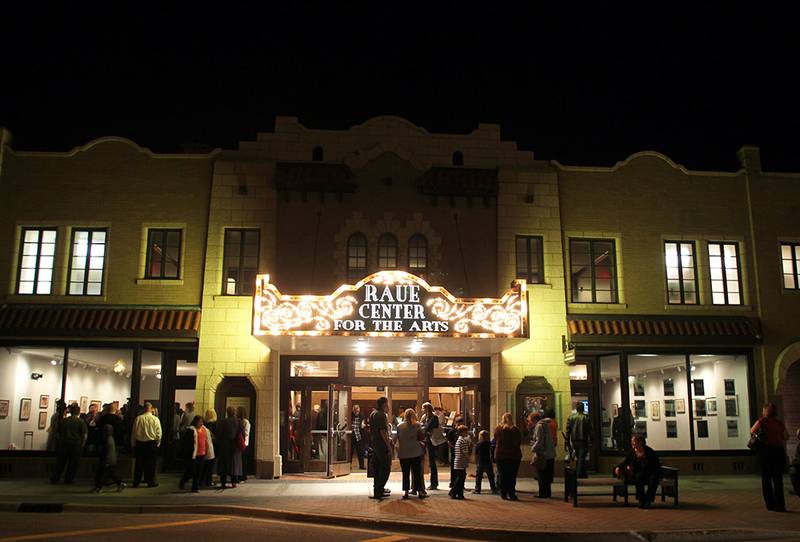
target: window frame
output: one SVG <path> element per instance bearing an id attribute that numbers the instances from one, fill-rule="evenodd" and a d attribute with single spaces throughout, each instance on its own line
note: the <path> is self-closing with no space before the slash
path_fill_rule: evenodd
<path id="1" fill-rule="evenodd" d="M 378 270 L 394 270 L 398 269 L 399 245 L 398 239 L 393 233 L 385 232 L 378 237 L 377 250 L 377 264 Z M 394 248 L 394 266 L 383 266 L 381 263 L 381 248 Z M 382 246 L 382 241 L 383 241 L 388 239 L 393 242 L 393 246 Z"/>
<path id="2" fill-rule="evenodd" d="M 183 253 L 183 228 L 161 228 L 155 227 L 153 228 L 147 228 L 147 238 L 145 268 L 144 278 L 155 280 L 180 280 L 182 275 Z M 153 275 L 151 272 L 152 258 L 152 242 L 153 234 L 157 232 L 165 234 L 165 248 L 168 233 L 177 232 L 179 236 L 178 249 L 178 256 L 176 264 L 177 272 L 177 276 L 165 276 L 165 269 L 166 249 L 161 257 L 161 271 L 160 275 Z"/>
<path id="3" fill-rule="evenodd" d="M 68 265 L 66 280 L 66 294 L 72 296 L 87 296 L 94 297 L 103 296 L 105 292 L 105 281 L 107 264 L 108 246 L 108 228 L 98 227 L 81 227 L 72 229 L 70 237 L 70 245 Z M 105 233 L 106 238 L 104 243 L 103 262 L 103 267 L 101 271 L 100 290 L 99 294 L 91 294 L 87 293 L 89 283 L 88 279 L 90 267 L 91 249 L 93 234 L 98 232 Z M 71 293 L 73 263 L 75 243 L 75 235 L 79 232 L 85 232 L 89 233 L 89 239 L 88 241 L 89 249 L 85 258 L 84 278 L 82 282 L 83 293 L 75 294 Z"/>
<path id="4" fill-rule="evenodd" d="M 693 240 L 668 240 L 663 240 L 664 258 L 664 264 L 666 295 L 667 304 L 672 305 L 700 305 L 699 279 L 698 275 L 697 254 L 697 243 Z M 693 303 L 687 302 L 685 296 L 681 247 L 684 244 L 692 246 L 692 258 L 696 301 Z M 676 244 L 678 258 L 677 262 L 680 302 L 670 302 L 670 295 L 668 269 L 666 257 L 666 246 L 671 243 Z"/>
<path id="5" fill-rule="evenodd" d="M 783 280 L 781 281 L 783 290 L 792 291 L 796 291 L 800 290 L 800 265 L 798 265 L 798 258 L 800 258 L 800 242 L 796 241 L 779 241 L 779 248 L 780 275 Z M 784 260 L 782 252 L 783 247 L 789 247 L 791 251 L 790 261 L 792 262 L 792 266 L 794 281 L 794 287 L 787 287 L 784 277 L 788 275 L 784 270 L 783 264 Z"/>
<path id="6" fill-rule="evenodd" d="M 21 230 L 17 267 L 17 275 L 15 285 L 15 295 L 31 296 L 39 296 L 53 295 L 53 288 L 55 281 L 56 260 L 58 249 L 58 229 L 52 226 L 46 227 L 28 226 L 30 227 L 22 227 Z M 34 269 L 33 290 L 31 293 L 26 293 L 20 292 L 20 288 L 22 271 L 22 264 L 24 253 L 26 232 L 35 231 L 39 232 L 39 237 L 37 241 L 36 266 Z M 47 294 L 37 293 L 39 281 L 39 273 L 41 268 L 40 261 L 42 257 L 41 251 L 43 232 L 52 230 L 55 234 L 53 264 L 50 285 L 50 290 Z"/>
<path id="7" fill-rule="evenodd" d="M 255 233 L 257 238 L 256 243 L 256 274 L 258 273 L 260 262 L 260 228 L 224 228 L 223 237 L 222 283 L 222 295 L 233 296 L 251 296 L 255 294 L 255 287 L 253 284 L 253 292 L 249 293 L 241 293 L 241 285 L 244 284 L 243 277 L 243 270 L 244 266 L 243 261 L 245 257 L 246 233 Z M 226 263 L 228 256 L 228 242 L 227 240 L 229 232 L 237 232 L 241 234 L 239 245 L 238 269 L 236 285 L 236 292 L 232 294 L 227 293 L 227 282 Z"/>
<path id="8" fill-rule="evenodd" d="M 742 272 L 742 264 L 740 252 L 740 243 L 737 241 L 707 241 L 706 247 L 709 269 L 711 304 L 718 306 L 744 306 L 744 294 Z M 737 280 L 739 288 L 739 303 L 730 303 L 729 299 L 727 271 L 724 263 L 725 255 L 724 248 L 727 244 L 734 246 L 737 266 Z M 720 249 L 722 280 L 724 291 L 725 303 L 715 303 L 713 285 L 714 279 L 710 277 L 711 271 L 711 255 L 709 249 L 711 245 L 718 245 Z"/>
<path id="9" fill-rule="evenodd" d="M 544 239 L 542 235 L 529 235 L 517 234 L 515 237 L 515 278 L 524 278 L 530 284 L 545 284 L 544 269 L 544 257 L 543 249 Z M 523 277 L 519 276 L 519 253 L 517 249 L 517 244 L 520 239 L 524 239 L 526 243 L 526 251 L 527 263 L 525 272 L 527 276 Z M 539 270 L 539 280 L 535 281 L 531 280 L 532 270 L 533 251 L 531 249 L 531 240 L 538 240 L 539 246 L 536 256 L 538 258 Z"/>
<path id="10" fill-rule="evenodd" d="M 361 232 L 354 232 L 347 238 L 345 261 L 346 267 L 345 271 L 347 280 L 353 282 L 361 279 L 367 274 L 369 266 L 368 258 L 369 254 L 368 240 L 365 234 Z M 353 246 L 352 242 L 355 239 L 363 240 L 364 256 L 363 254 L 364 267 L 350 267 L 350 260 L 351 256 L 350 251 Z M 361 259 L 361 256 L 356 256 L 356 258 Z"/>
<path id="11" fill-rule="evenodd" d="M 429 267 L 429 244 L 426 236 L 420 233 L 415 233 L 409 237 L 408 246 L 408 252 L 407 256 L 408 270 L 414 274 L 421 275 L 427 274 Z M 425 265 L 422 267 L 417 266 L 412 268 L 412 257 L 411 252 L 412 248 L 419 250 L 420 248 L 424 248 L 424 261 Z M 419 247 L 412 247 L 412 242 L 416 239 L 421 240 L 423 246 Z M 419 257 L 418 255 L 413 258 L 419 261 Z"/>
<path id="12" fill-rule="evenodd" d="M 568 237 L 570 262 L 569 263 L 570 287 L 570 303 L 613 304 L 619 304 L 619 298 L 618 261 L 617 259 L 616 239 L 612 238 L 580 237 Z M 574 252 L 572 248 L 573 241 L 580 242 L 589 242 L 589 247 L 590 265 L 592 289 L 592 301 L 574 300 L 575 291 L 572 286 L 572 274 Z M 614 285 L 613 292 L 613 297 L 611 301 L 597 301 L 596 277 L 594 259 L 594 244 L 597 242 L 606 242 L 611 244 L 613 260 L 612 270 L 613 274 L 612 281 Z"/>

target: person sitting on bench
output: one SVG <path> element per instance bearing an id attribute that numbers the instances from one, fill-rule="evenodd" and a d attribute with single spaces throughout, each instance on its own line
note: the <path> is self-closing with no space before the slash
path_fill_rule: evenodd
<path id="1" fill-rule="evenodd" d="M 635 484 L 636 490 L 636 496 L 640 508 L 649 508 L 654 500 L 662 475 L 660 461 L 655 451 L 646 444 L 644 435 L 634 434 L 631 440 L 632 449 L 623 462 L 614 469 L 614 473 L 617 478 L 625 477 L 629 482 Z"/>

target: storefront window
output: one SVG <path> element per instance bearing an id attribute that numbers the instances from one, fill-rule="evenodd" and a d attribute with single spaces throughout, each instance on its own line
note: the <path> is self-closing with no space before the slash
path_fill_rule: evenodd
<path id="1" fill-rule="evenodd" d="M 56 402 L 61 396 L 64 353 L 64 348 L 15 346 L 0 349 L 0 434 L 0 449 L 21 450 L 54 450 L 51 427 L 53 427 Z"/>
<path id="2" fill-rule="evenodd" d="M 481 374 L 480 366 L 480 362 L 434 362 L 434 369 L 433 378 L 480 378 Z"/>
<path id="3" fill-rule="evenodd" d="M 645 435 L 650 446 L 657 450 L 690 450 L 689 414 L 687 407 L 688 398 L 686 372 L 686 355 L 638 354 L 628 355 L 629 396 L 631 403 L 631 410 L 634 414 L 634 431 Z"/>
<path id="4" fill-rule="evenodd" d="M 339 365 L 339 361 L 322 361 L 316 360 L 308 361 L 300 360 L 290 362 L 290 377 L 323 377 L 334 378 L 338 377 Z"/>
<path id="5" fill-rule="evenodd" d="M 690 356 L 695 430 L 694 445 L 696 450 L 718 450 L 745 449 L 749 438 L 750 416 L 749 406 L 748 365 L 747 357 L 742 355 L 701 355 Z"/>
<path id="6" fill-rule="evenodd" d="M 368 378 L 401 378 L 405 377 L 410 378 L 416 378 L 418 373 L 418 363 L 413 361 L 403 360 L 380 361 L 372 360 L 358 360 L 355 365 L 355 377 L 359 378 L 363 377 Z"/>
<path id="7" fill-rule="evenodd" d="M 161 391 L 162 369 L 162 360 L 163 356 L 162 352 L 150 350 L 142 350 L 141 371 L 141 380 L 138 401 L 138 405 L 142 405 L 146 402 L 149 402 L 161 411 Z"/>
<path id="8" fill-rule="evenodd" d="M 622 403 L 622 388 L 620 384 L 620 355 L 615 355 L 599 357 L 600 372 L 601 434 L 601 450 L 621 450 L 625 448 L 625 443 L 632 421 L 630 417 L 630 410 Z M 626 423 L 630 426 L 625 428 Z"/>
<path id="9" fill-rule="evenodd" d="M 131 392 L 131 369 L 133 361 L 132 349 L 76 348 L 69 351 L 69 366 L 67 370 L 66 395 L 68 404 L 79 403 L 81 414 L 87 414 L 91 425 L 95 413 L 99 414 L 104 404 L 112 403 L 119 409 L 128 402 Z"/>

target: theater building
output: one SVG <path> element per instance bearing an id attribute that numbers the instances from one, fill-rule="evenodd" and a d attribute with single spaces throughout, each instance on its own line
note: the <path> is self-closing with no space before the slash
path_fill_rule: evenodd
<path id="1" fill-rule="evenodd" d="M 473 432 L 494 427 L 503 412 L 511 410 L 520 426 L 529 412 L 552 406 L 562 428 L 576 401 L 584 401 L 595 424 L 591 464 L 602 471 L 617 461 L 632 431 L 645 432 L 653 446 L 684 472 L 727 473 L 754 469 L 746 445 L 749 428 L 764 400 L 778 400 L 790 428 L 797 428 L 800 344 L 800 230 L 791 212 L 800 195 L 800 175 L 762 172 L 757 148 L 744 147 L 737 172 L 690 171 L 653 152 L 638 153 L 611 168 L 575 167 L 538 159 L 501 138 L 499 126 L 481 124 L 470 134 L 434 134 L 397 117 L 378 117 L 346 130 L 315 130 L 290 117 L 277 117 L 274 130 L 229 150 L 158 156 L 123 139 L 105 138 L 68 153 L 18 152 L 7 140 L 2 149 L 0 191 L 9 212 L 0 217 L 0 243 L 7 260 L 0 268 L 0 282 L 6 289 L 0 309 L 1 372 L 14 375 L 14 388 L 0 390 L 0 401 L 9 400 L 9 414 L 0 417 L 0 447 L 17 447 L 5 456 L 46 454 L 46 433 L 36 417 L 54 410 L 39 399 L 158 401 L 164 425 L 172 424 L 164 408 L 193 396 L 197 412 L 244 405 L 254 426 L 248 464 L 262 478 L 300 472 L 334 477 L 351 471 L 349 412 L 356 403 L 368 412 L 380 395 L 388 396 L 393 415 L 427 401 L 465 419 Z M 94 370 L 96 389 L 79 389 L 72 378 Z M 101 385 L 101 378 L 116 379 L 116 395 Z"/>

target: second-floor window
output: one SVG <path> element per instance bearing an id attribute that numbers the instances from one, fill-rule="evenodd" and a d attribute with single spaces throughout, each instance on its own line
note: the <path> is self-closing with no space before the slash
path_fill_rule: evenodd
<path id="1" fill-rule="evenodd" d="M 148 234 L 145 278 L 152 279 L 180 279 L 180 269 L 181 247 L 182 229 L 149 229 Z"/>
<path id="2" fill-rule="evenodd" d="M 667 299 L 669 304 L 698 304 L 698 299 L 697 277 L 695 251 L 695 244 L 691 241 L 668 241 L 664 242 L 667 292 Z"/>
<path id="3" fill-rule="evenodd" d="M 426 237 L 421 234 L 415 234 L 409 239 L 408 254 L 408 262 L 409 272 L 418 275 L 422 275 L 427 272 L 428 264 L 428 246 Z"/>
<path id="4" fill-rule="evenodd" d="M 354 233 L 349 238 L 347 244 L 347 281 L 353 284 L 365 276 L 367 271 L 367 238 L 361 233 Z"/>
<path id="5" fill-rule="evenodd" d="M 47 295 L 51 294 L 57 233 L 55 228 L 23 228 L 19 260 L 19 268 L 17 284 L 17 294 Z"/>
<path id="6" fill-rule="evenodd" d="M 783 280 L 783 285 L 785 289 L 800 289 L 800 243 L 781 243 L 781 257 Z"/>
<path id="7" fill-rule="evenodd" d="M 571 301 L 577 303 L 618 303 L 618 295 L 615 244 L 614 240 L 600 239 L 570 239 L 570 265 L 571 287 Z"/>
<path id="8" fill-rule="evenodd" d="M 741 274 L 739 252 L 737 243 L 716 242 L 708 242 L 708 249 L 709 264 L 711 281 L 712 303 L 716 305 L 742 305 L 741 281 Z"/>
<path id="9" fill-rule="evenodd" d="M 69 281 L 67 293 L 71 295 L 91 295 L 98 296 L 103 294 L 103 278 L 105 266 L 107 233 L 105 229 L 74 229 L 72 233 L 71 253 L 69 263 Z"/>
<path id="10" fill-rule="evenodd" d="M 530 283 L 544 283 L 543 270 L 543 238 L 540 236 L 524 236 L 518 235 L 516 238 L 516 278 L 524 279 Z"/>
<path id="11" fill-rule="evenodd" d="M 260 232 L 254 229 L 226 229 L 224 243 L 223 276 L 223 294 L 228 295 L 253 295 L 255 288 L 255 282 L 259 264 L 259 254 Z"/>
<path id="12" fill-rule="evenodd" d="M 385 233 L 378 239 L 378 268 L 382 270 L 389 269 L 397 269 L 397 261 L 398 243 L 396 238 L 393 234 Z"/>

